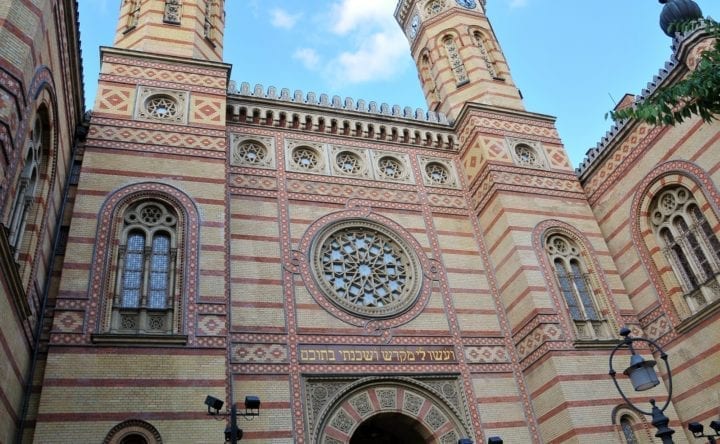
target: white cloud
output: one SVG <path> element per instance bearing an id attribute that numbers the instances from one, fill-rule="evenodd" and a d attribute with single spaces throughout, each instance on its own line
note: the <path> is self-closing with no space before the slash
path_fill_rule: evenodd
<path id="1" fill-rule="evenodd" d="M 320 57 L 314 49 L 310 48 L 302 48 L 295 51 L 293 58 L 301 61 L 306 68 L 312 70 L 316 69 L 318 66 L 320 61 Z"/>
<path id="2" fill-rule="evenodd" d="M 278 28 L 287 29 L 292 29 L 295 25 L 300 17 L 300 14 L 291 14 L 284 10 L 279 8 L 276 8 L 270 11 L 271 17 L 271 23 L 274 27 Z"/>
<path id="3" fill-rule="evenodd" d="M 340 0 L 330 8 L 330 31 L 345 40 L 346 49 L 330 59 L 322 73 L 337 86 L 350 83 L 364 83 L 391 78 L 399 71 L 405 67 L 408 50 L 408 43 L 393 17 L 395 1 L 383 0 Z"/>
<path id="4" fill-rule="evenodd" d="M 512 9 L 516 9 L 521 8 L 527 6 L 528 2 L 528 0 L 510 0 L 509 7 Z"/>
<path id="5" fill-rule="evenodd" d="M 395 6 L 395 2 L 386 0 L 343 0 L 339 3 L 332 6 L 333 16 L 336 20 L 332 28 L 334 33 L 341 34 L 345 34 L 362 27 L 378 25 L 386 29 L 393 27 L 397 27 L 393 17 Z"/>

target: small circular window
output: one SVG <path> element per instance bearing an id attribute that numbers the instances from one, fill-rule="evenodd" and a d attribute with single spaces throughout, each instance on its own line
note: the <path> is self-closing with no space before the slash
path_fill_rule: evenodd
<path id="1" fill-rule="evenodd" d="M 343 151 L 338 154 L 336 160 L 337 167 L 344 173 L 349 174 L 358 174 L 360 171 L 362 166 L 362 162 L 360 158 L 356 153 L 348 151 Z"/>
<path id="2" fill-rule="evenodd" d="M 239 145 L 236 152 L 236 157 L 239 162 L 243 164 L 254 165 L 263 164 L 268 155 L 267 149 L 262 144 L 252 141 L 247 141 Z"/>
<path id="3" fill-rule="evenodd" d="M 174 119 L 178 114 L 178 110 L 177 101 L 171 97 L 166 95 L 153 95 L 148 98 L 145 103 L 145 106 L 148 116 L 158 119 Z"/>
<path id="4" fill-rule="evenodd" d="M 402 164 L 398 160 L 394 158 L 389 156 L 381 157 L 378 163 L 380 173 L 384 176 L 391 179 L 399 179 L 403 177 L 404 173 L 404 169 Z"/>
<path id="5" fill-rule="evenodd" d="M 337 305 L 354 314 L 372 317 L 386 317 L 400 314 L 412 306 L 419 294 L 422 279 L 418 258 L 402 239 L 390 230 L 375 222 L 367 220 L 347 220 L 331 225 L 320 232 L 314 241 L 310 253 L 312 259 L 314 276 L 324 293 Z"/>
<path id="6" fill-rule="evenodd" d="M 292 160 L 295 165 L 299 168 L 305 170 L 316 170 L 318 166 L 319 162 L 319 156 L 317 152 L 313 149 L 309 147 L 301 146 L 302 147 L 295 148 L 292 153 Z"/>
<path id="7" fill-rule="evenodd" d="M 432 183 L 441 185 L 448 184 L 450 180 L 450 175 L 448 170 L 446 166 L 440 163 L 436 162 L 431 162 L 427 164 L 425 168 L 427 176 Z"/>

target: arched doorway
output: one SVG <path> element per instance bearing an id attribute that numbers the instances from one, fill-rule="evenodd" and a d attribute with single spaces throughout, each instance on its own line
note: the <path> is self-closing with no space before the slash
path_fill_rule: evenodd
<path id="1" fill-rule="evenodd" d="M 408 377 L 367 377 L 348 384 L 331 397 L 327 397 L 328 389 L 319 384 L 311 389 L 311 399 L 316 401 L 321 398 L 324 405 L 317 413 L 310 413 L 318 420 L 311 435 L 311 442 L 321 444 L 456 444 L 461 437 L 471 436 L 468 418 L 463 413 L 462 402 L 457 381 L 446 380 L 428 384 Z"/>
<path id="2" fill-rule="evenodd" d="M 428 438 L 431 434 L 425 427 L 416 420 L 408 416 L 394 412 L 388 412 L 379 414 L 371 417 L 360 424 L 351 437 L 349 444 L 428 444 Z"/>

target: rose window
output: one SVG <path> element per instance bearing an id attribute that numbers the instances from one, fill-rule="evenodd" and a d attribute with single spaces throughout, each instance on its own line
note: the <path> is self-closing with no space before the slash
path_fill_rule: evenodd
<path id="1" fill-rule="evenodd" d="M 338 154 L 336 160 L 337 165 L 340 170 L 345 173 L 350 174 L 355 174 L 359 173 L 362 166 L 361 160 L 357 154 L 347 151 L 345 151 Z"/>
<path id="2" fill-rule="evenodd" d="M 313 170 L 317 169 L 319 161 L 317 152 L 311 148 L 305 147 L 299 147 L 294 150 L 292 154 L 292 159 L 296 166 L 302 169 L 309 170 Z"/>
<path id="3" fill-rule="evenodd" d="M 398 179 L 402 177 L 404 172 L 402 164 L 396 159 L 391 157 L 384 157 L 379 160 L 379 169 L 381 174 L 386 177 L 393 179 Z"/>
<path id="4" fill-rule="evenodd" d="M 418 260 L 401 238 L 379 224 L 368 221 L 346 221 L 328 228 L 319 235 L 311 254 L 314 260 L 316 279 L 325 293 L 331 300 L 345 309 L 356 314 L 374 316 L 389 316 L 397 314 L 409 308 L 418 296 L 420 284 Z"/>
<path id="5" fill-rule="evenodd" d="M 516 148 L 516 153 L 521 164 L 526 165 L 538 165 L 538 161 L 537 156 L 534 150 L 528 146 L 524 145 L 518 145 Z"/>
<path id="6" fill-rule="evenodd" d="M 443 165 L 436 162 L 432 162 L 427 164 L 425 168 L 427 176 L 433 184 L 446 184 L 449 182 L 450 178 L 448 169 Z"/>
<path id="7" fill-rule="evenodd" d="M 254 142 L 245 142 L 238 147 L 236 154 L 237 158 L 241 163 L 254 165 L 263 163 L 267 157 L 267 149 L 263 146 Z"/>
<path id="8" fill-rule="evenodd" d="M 149 98 L 146 102 L 146 107 L 148 115 L 151 117 L 159 119 L 170 119 L 174 117 L 178 114 L 177 103 L 173 98 L 163 95 L 157 95 Z"/>

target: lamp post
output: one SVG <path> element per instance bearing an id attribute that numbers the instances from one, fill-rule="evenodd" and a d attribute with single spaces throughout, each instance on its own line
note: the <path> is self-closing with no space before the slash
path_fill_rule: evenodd
<path id="1" fill-rule="evenodd" d="M 663 444 L 673 444 L 672 435 L 676 432 L 668 427 L 669 419 L 664 413 L 670 403 L 672 395 L 672 377 L 667 355 L 657 343 L 649 339 L 630 337 L 631 331 L 625 327 L 619 330 L 623 340 L 614 348 L 609 357 L 609 373 L 619 393 L 628 405 L 641 414 L 651 417 L 652 424 L 657 430 L 656 437 L 661 438 Z M 656 361 L 652 360 L 646 361 L 641 355 L 637 354 L 633 345 L 637 342 L 643 342 L 652 346 L 659 354 L 664 363 L 668 377 L 668 398 L 661 408 L 657 407 L 655 398 L 650 400 L 652 409 L 648 411 L 643 410 L 634 405 L 626 396 L 622 390 L 616 378 L 616 372 L 613 367 L 613 359 L 616 352 L 622 348 L 627 348 L 631 353 L 630 366 L 622 372 L 629 377 L 635 391 L 645 391 L 658 385 L 659 381 L 654 368 Z"/>
<path id="2" fill-rule="evenodd" d="M 240 416 L 248 420 L 254 419 L 254 417 L 259 416 L 260 404 L 260 399 L 256 396 L 245 396 L 245 411 L 238 414 L 237 407 L 233 402 L 229 412 L 223 413 L 219 412 L 225 402 L 208 394 L 204 402 L 208 409 L 208 414 L 212 416 L 221 418 L 224 416 L 230 416 L 230 424 L 224 431 L 225 442 L 229 442 L 232 444 L 236 444 L 243 438 L 243 430 L 237 426 L 237 417 Z"/>

